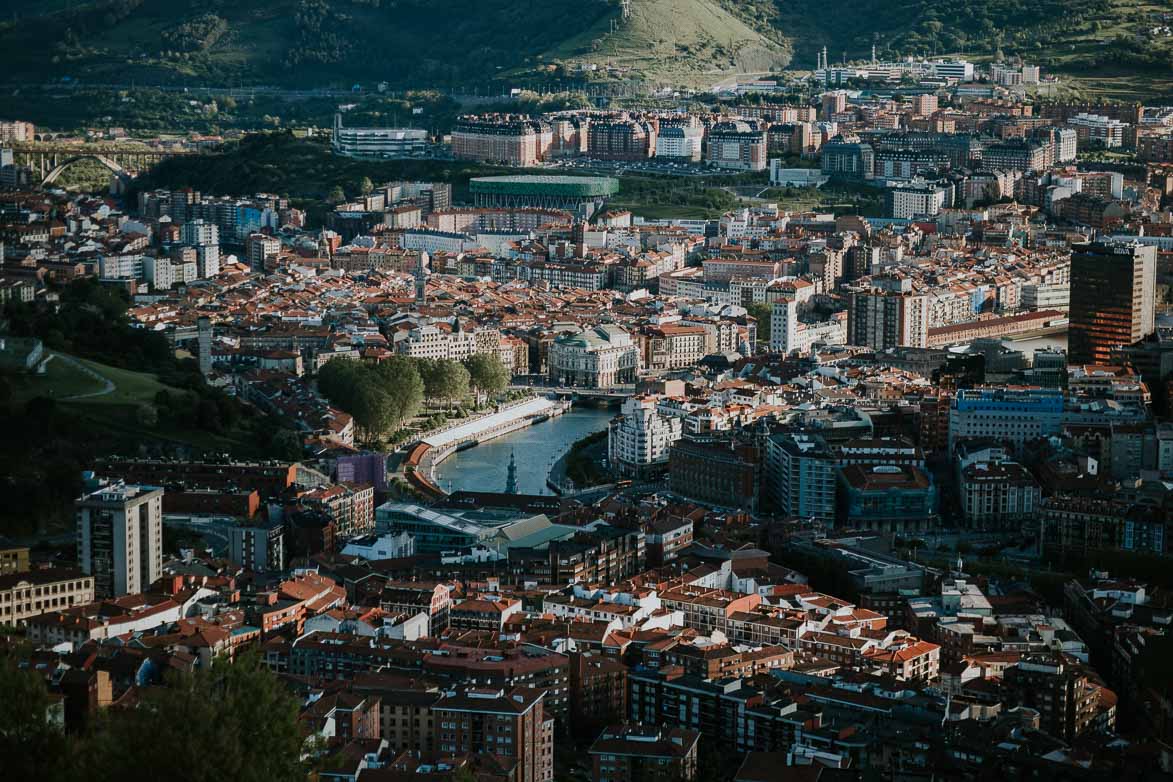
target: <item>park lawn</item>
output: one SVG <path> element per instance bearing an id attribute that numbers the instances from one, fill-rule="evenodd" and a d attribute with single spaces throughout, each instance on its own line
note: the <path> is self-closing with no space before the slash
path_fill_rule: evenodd
<path id="1" fill-rule="evenodd" d="M 21 405 L 34 397 L 44 397 L 58 400 L 81 394 L 91 393 L 103 389 L 101 383 L 75 366 L 64 361 L 56 359 L 49 361 L 44 375 L 30 374 L 15 375 L 10 378 L 14 403 Z"/>
<path id="2" fill-rule="evenodd" d="M 154 374 L 122 369 L 84 359 L 78 359 L 79 362 L 89 367 L 115 384 L 115 389 L 110 393 L 78 400 L 76 404 L 97 405 L 119 405 L 152 403 L 159 391 L 164 390 L 181 395 L 181 390 L 162 384 Z"/>

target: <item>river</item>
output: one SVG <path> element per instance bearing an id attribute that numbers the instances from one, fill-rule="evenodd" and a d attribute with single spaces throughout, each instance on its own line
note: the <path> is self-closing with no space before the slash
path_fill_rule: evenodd
<path id="1" fill-rule="evenodd" d="M 562 415 L 453 454 L 436 467 L 434 473 L 437 484 L 447 491 L 473 491 L 500 492 L 505 490 L 511 453 L 516 456 L 518 492 L 524 494 L 552 494 L 546 484 L 546 479 L 555 462 L 577 441 L 592 433 L 602 430 L 616 413 L 613 409 L 577 406 Z"/>

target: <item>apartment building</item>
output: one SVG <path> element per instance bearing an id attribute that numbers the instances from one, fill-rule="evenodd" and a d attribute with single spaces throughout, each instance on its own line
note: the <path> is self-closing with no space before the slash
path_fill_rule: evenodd
<path id="1" fill-rule="evenodd" d="M 682 435 L 682 419 L 678 416 L 661 414 L 657 409 L 657 401 L 653 396 L 629 397 L 624 401 L 620 415 L 611 421 L 608 428 L 608 451 L 611 464 L 621 475 L 636 477 L 666 468 L 671 447 Z"/>
<path id="2" fill-rule="evenodd" d="M 451 139 L 453 154 L 457 159 L 472 160 L 516 166 L 532 166 L 546 159 L 553 142 L 553 129 L 548 122 L 519 115 L 466 115 L 458 119 L 452 130 Z"/>
<path id="3" fill-rule="evenodd" d="M 778 433 L 767 439 L 767 465 L 766 484 L 778 511 L 787 515 L 832 522 L 836 515 L 836 476 L 837 468 L 834 452 L 820 436 L 797 433 Z"/>
<path id="4" fill-rule="evenodd" d="M 0 575 L 0 626 L 18 627 L 22 625 L 30 618 L 47 612 L 60 610 L 90 603 L 95 600 L 95 578 L 73 569 L 51 568 L 24 572 L 13 572 Z"/>
<path id="5" fill-rule="evenodd" d="M 496 689 L 476 687 L 447 692 L 433 707 L 438 751 L 448 755 L 471 753 L 490 756 L 511 772 L 509 777 L 517 782 L 550 782 L 553 778 L 553 719 L 545 717 L 542 691 L 530 688 Z"/>
<path id="6" fill-rule="evenodd" d="M 108 482 L 91 477 L 86 480 L 86 493 L 76 501 L 78 540 L 78 562 L 84 574 L 93 577 L 95 593 L 100 599 L 144 592 L 162 576 L 162 488 Z"/>
<path id="7" fill-rule="evenodd" d="M 696 630 L 703 635 L 710 635 L 716 630 L 728 635 L 731 631 L 732 617 L 740 613 L 752 611 L 763 602 L 761 596 L 755 593 L 749 594 L 741 594 L 724 590 L 688 585 L 667 590 L 659 595 L 663 608 L 683 612 L 685 626 Z"/>
<path id="8" fill-rule="evenodd" d="M 682 782 L 691 782 L 697 778 L 697 749 L 701 735 L 699 731 L 678 727 L 662 727 L 636 723 L 607 727 L 592 744 L 589 751 L 592 761 L 592 782 L 638 782 L 651 779 L 670 779 Z"/>
<path id="9" fill-rule="evenodd" d="M 767 142 L 765 132 L 751 127 L 749 123 L 737 121 L 717 123 L 709 131 L 706 138 L 705 153 L 705 161 L 719 168 L 743 171 L 764 171 L 767 164 Z"/>

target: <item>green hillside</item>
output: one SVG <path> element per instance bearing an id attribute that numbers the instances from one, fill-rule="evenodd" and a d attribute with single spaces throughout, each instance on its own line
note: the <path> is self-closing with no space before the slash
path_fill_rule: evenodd
<path id="1" fill-rule="evenodd" d="M 268 3 L 235 3 L 228 0 L 96 0 L 81 2 L 16 0 L 16 10 L 0 22 L 0 70 L 10 81 L 38 81 L 69 76 L 91 83 L 148 83 L 271 84 L 317 86 L 386 81 L 394 85 L 474 86 L 504 75 L 577 78 L 576 61 L 610 64 L 653 79 L 785 65 L 787 47 L 762 36 L 717 0 L 633 0 L 631 17 L 625 20 L 618 0 L 273 0 Z"/>
<path id="2" fill-rule="evenodd" d="M 10 0 L 0 24 L 0 82 L 28 83 L 72 77 L 89 84 L 345 86 L 385 81 L 394 86 L 450 87 L 465 91 L 540 83 L 576 84 L 585 80 L 636 79 L 654 83 L 708 87 L 735 74 L 811 67 L 817 50 L 826 45 L 833 60 L 867 58 L 874 44 L 881 56 L 961 54 L 981 59 L 1004 53 L 1090 80 L 1134 80 L 1129 89 L 1143 88 L 1138 75 L 1163 83 L 1173 68 L 1173 39 L 1162 30 L 1173 10 L 1173 0 L 846 0 L 830 5 L 820 0 L 631 0 L 626 18 L 620 0 L 272 0 L 262 4 L 221 0 Z"/>

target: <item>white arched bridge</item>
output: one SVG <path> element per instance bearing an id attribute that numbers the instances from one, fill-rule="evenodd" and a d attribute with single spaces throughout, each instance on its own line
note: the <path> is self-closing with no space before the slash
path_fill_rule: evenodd
<path id="1" fill-rule="evenodd" d="M 43 185 L 52 184 L 72 165 L 85 160 L 94 160 L 109 170 L 124 183 L 128 183 L 134 175 L 145 171 L 167 158 L 195 154 L 197 150 L 179 147 L 160 147 L 137 143 L 70 143 L 54 141 L 37 141 L 12 144 L 16 164 L 31 168 Z"/>
<path id="2" fill-rule="evenodd" d="M 42 185 L 46 186 L 55 182 L 66 169 L 78 162 L 85 160 L 94 160 L 101 164 L 125 183 L 130 181 L 131 177 L 130 173 L 112 158 L 101 154 L 81 154 L 66 159 L 55 165 L 42 179 Z"/>

